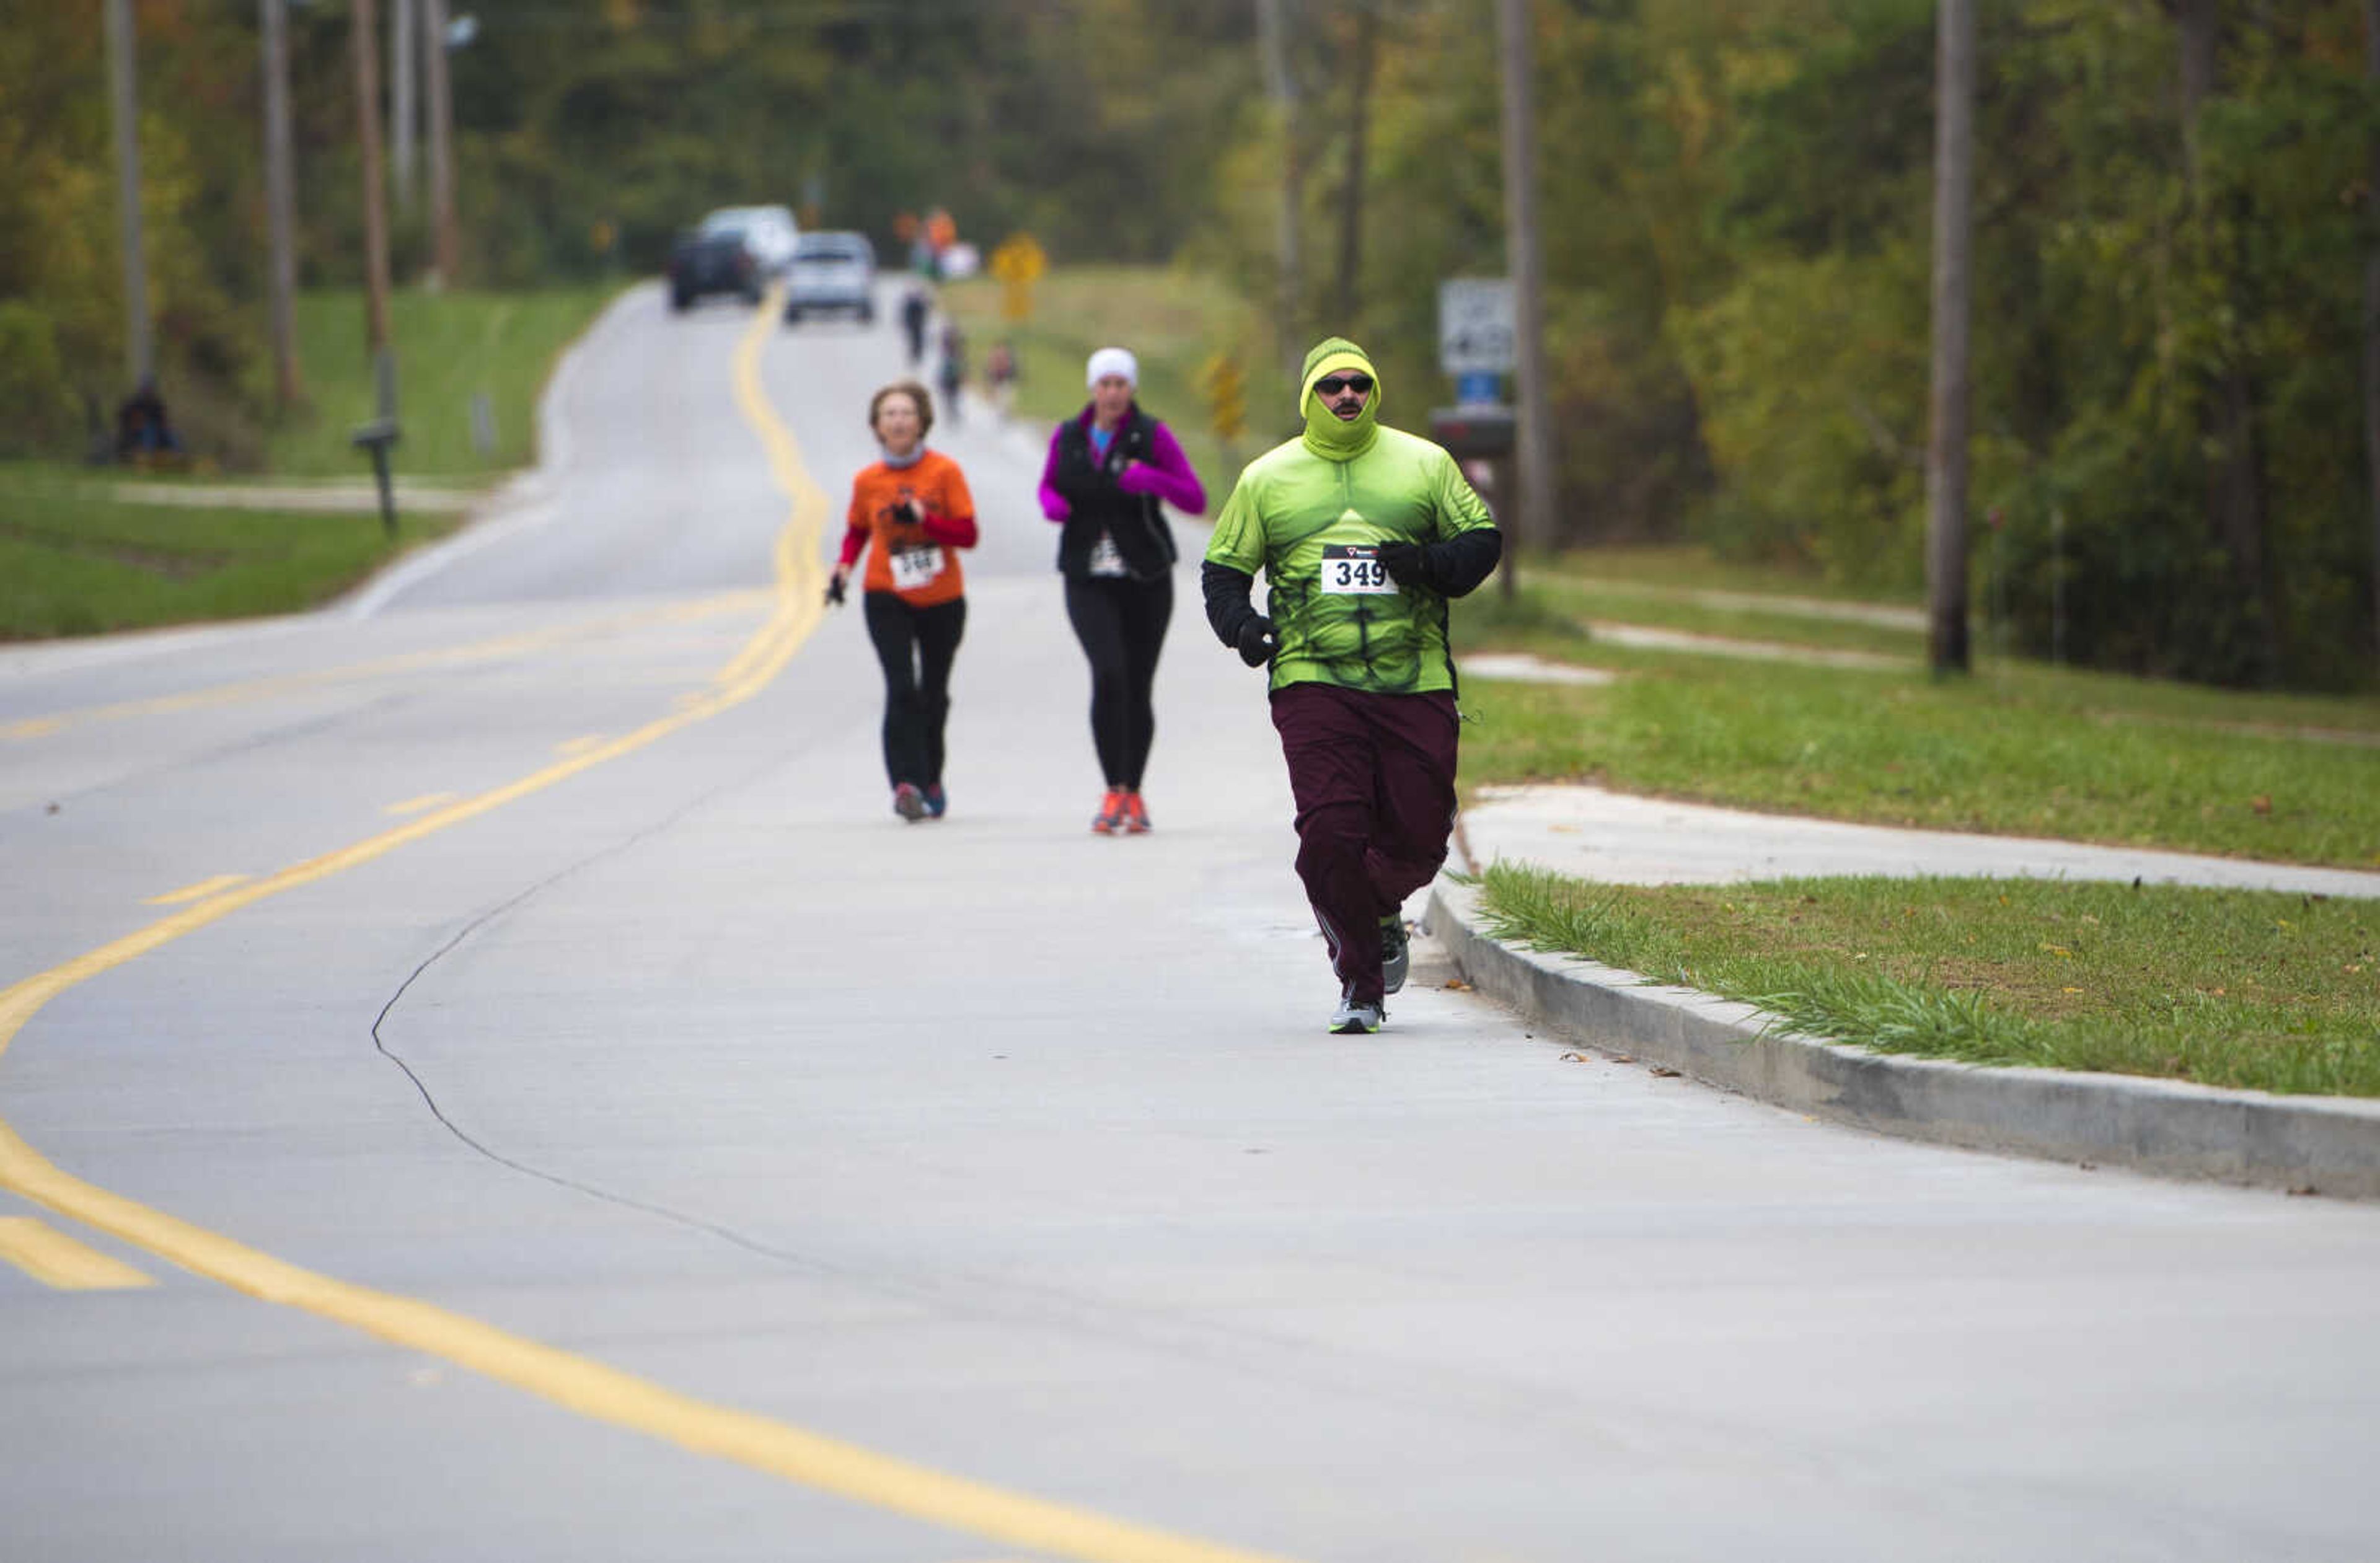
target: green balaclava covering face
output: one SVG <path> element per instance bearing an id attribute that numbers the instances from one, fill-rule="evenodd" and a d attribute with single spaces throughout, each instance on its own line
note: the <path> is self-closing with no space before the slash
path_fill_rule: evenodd
<path id="1" fill-rule="evenodd" d="M 1329 460 L 1342 462 L 1354 459 L 1371 448 L 1378 437 L 1378 413 L 1384 389 L 1369 358 L 1361 347 L 1345 338 L 1330 337 L 1316 345 L 1305 357 L 1301 375 L 1299 407 L 1305 425 L 1302 442 L 1312 454 Z M 1358 417 L 1353 422 L 1342 422 L 1313 390 L 1317 382 L 1330 375 L 1352 371 L 1372 376 L 1374 386 Z"/>

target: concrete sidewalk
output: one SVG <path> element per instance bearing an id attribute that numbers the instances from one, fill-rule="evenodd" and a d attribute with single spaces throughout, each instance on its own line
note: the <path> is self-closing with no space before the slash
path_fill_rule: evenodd
<path id="1" fill-rule="evenodd" d="M 2380 1198 L 2380 1102 L 2227 1090 L 2110 1074 L 1973 1066 L 1892 1055 L 1781 1034 L 1762 1012 L 1585 961 L 1512 948 L 1486 934 L 1475 890 L 1442 878 L 1428 893 L 1426 925 L 1451 969 L 1482 993 L 1594 1047 L 1818 1118 L 1917 1139 L 2054 1159 L 2361 1198 Z M 1500 858 L 1612 883 L 1724 882 L 1791 876 L 1890 874 L 2117 879 L 2380 897 L 2380 875 L 2033 840 L 1880 829 L 1630 797 L 1590 787 L 1493 788 L 1461 821 L 1462 854 L 1479 870 Z"/>

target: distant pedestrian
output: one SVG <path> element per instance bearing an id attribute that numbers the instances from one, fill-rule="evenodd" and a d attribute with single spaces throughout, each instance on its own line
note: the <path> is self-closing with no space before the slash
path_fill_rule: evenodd
<path id="1" fill-rule="evenodd" d="M 1004 340 L 994 345 L 986 357 L 984 377 L 988 391 L 997 415 L 1004 422 L 1012 414 L 1017 371 L 1015 357 L 1010 343 Z"/>
<path id="2" fill-rule="evenodd" d="M 941 337 L 939 380 L 952 425 L 955 428 L 961 421 L 961 395 L 965 371 L 965 345 L 964 336 L 956 323 L 945 322 Z"/>
<path id="3" fill-rule="evenodd" d="M 1136 401 L 1137 365 L 1134 355 L 1119 346 L 1092 353 L 1086 367 L 1090 400 L 1081 413 L 1055 427 L 1038 491 L 1044 516 L 1061 525 L 1057 565 L 1063 577 L 1066 612 L 1091 669 L 1090 726 L 1106 788 L 1091 830 L 1105 834 L 1147 832 L 1152 825 L 1141 791 L 1154 733 L 1153 681 L 1173 605 L 1172 566 L 1179 556 L 1162 507 L 1167 503 L 1195 516 L 1206 507 L 1206 491 L 1166 425 L 1144 414 Z"/>
<path id="4" fill-rule="evenodd" d="M 901 319 L 907 347 L 908 360 L 913 370 L 922 363 L 925 354 L 926 332 L 931 306 L 923 288 L 913 285 L 905 292 L 901 307 Z"/>
<path id="5" fill-rule="evenodd" d="M 1249 463 L 1216 520 L 1202 572 L 1208 618 L 1217 636 L 1252 667 L 1269 665 L 1269 698 L 1296 806 L 1297 866 L 1342 987 L 1333 1033 L 1374 1033 L 1385 1020 L 1385 997 L 1402 987 L 1410 960 L 1401 904 L 1443 864 L 1454 816 L 1459 721 L 1447 601 L 1475 590 L 1500 561 L 1502 541 L 1489 512 L 1443 447 L 1378 423 L 1379 381 L 1369 358 L 1355 344 L 1334 336 L 1306 355 L 1297 391 L 1305 433 Z M 1261 567 L 1269 588 L 1265 614 L 1250 605 L 1253 576 Z"/>
<path id="6" fill-rule="evenodd" d="M 967 483 L 956 463 L 924 444 L 935 418 L 931 394 L 915 381 L 898 381 L 879 390 L 870 401 L 868 420 L 883 455 L 854 478 L 845 537 L 826 592 L 830 603 L 842 604 L 852 568 L 865 548 L 869 551 L 863 580 L 865 620 L 885 677 L 886 697 L 881 743 L 895 812 L 908 821 L 941 818 L 948 806 L 943 776 L 950 675 L 965 622 L 964 582 L 957 551 L 975 547 L 979 532 Z"/>

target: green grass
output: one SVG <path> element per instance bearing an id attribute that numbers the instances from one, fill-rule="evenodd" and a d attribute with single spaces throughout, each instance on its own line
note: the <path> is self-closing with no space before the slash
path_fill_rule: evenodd
<path id="1" fill-rule="evenodd" d="M 1002 285 L 984 278 L 949 285 L 941 290 L 941 305 L 957 321 L 970 344 L 969 370 L 978 376 L 990 346 L 1005 337 L 1017 357 L 1016 415 L 1028 423 L 1047 425 L 1080 410 L 1087 400 L 1084 366 L 1091 352 L 1105 345 L 1123 345 L 1134 351 L 1140 366 L 1139 405 L 1172 429 L 1208 491 L 1210 515 L 1229 491 L 1242 463 L 1275 442 L 1245 432 L 1229 446 L 1212 430 L 1209 403 L 1199 378 L 1209 358 L 1245 339 L 1245 311 L 1227 290 L 1208 280 L 1160 267 L 1056 267 L 1035 286 L 1033 316 L 1019 323 L 1002 318 Z M 1262 430 L 1281 422 L 1252 407 L 1249 421 Z M 1244 357 L 1243 375 L 1261 371 Z"/>
<path id="2" fill-rule="evenodd" d="M 462 481 L 490 479 L 534 460 L 536 400 L 562 350 L 592 321 L 619 285 L 592 284 L 523 293 L 396 293 L 392 301 L 392 333 L 397 357 L 401 442 L 393 454 L 399 476 Z M 369 461 L 349 441 L 355 427 L 377 417 L 376 390 L 365 342 L 362 295 L 349 290 L 305 293 L 298 300 L 298 321 L 307 405 L 268 437 L 268 461 L 273 474 L 291 477 L 361 477 L 370 474 Z M 496 436 L 494 450 L 482 454 L 474 442 L 469 405 L 477 393 L 489 396 Z"/>
<path id="3" fill-rule="evenodd" d="M 51 466 L 0 466 L 0 639 L 45 638 L 286 612 L 324 602 L 359 582 L 397 552 L 453 530 L 453 516 L 401 515 L 397 539 L 385 538 L 377 514 L 319 515 L 188 508 L 128 503 L 107 497 L 103 485 L 113 482 Z"/>
<path id="4" fill-rule="evenodd" d="M 1645 976 L 1760 1005 L 1801 1033 L 1882 1050 L 1974 1062 L 2105 1071 L 2277 1092 L 2380 1096 L 2380 902 L 2281 893 L 2032 880 L 1829 878 L 1717 886 L 1597 886 L 1536 869 L 1498 864 L 1484 876 L 1483 912 L 1497 937 L 1598 961 Z"/>
<path id="5" fill-rule="evenodd" d="M 1490 589 L 1458 605 L 1457 651 L 1512 648 L 1612 670 L 1623 675 L 1607 687 L 1558 686 L 1475 679 L 1464 684 L 1463 786 L 1536 781 L 1591 781 L 1623 791 L 1870 823 L 2022 834 L 2367 868 L 2380 866 L 2379 701 L 2256 696 L 2005 662 L 1969 678 L 1937 680 L 1923 671 L 1873 672 L 1618 648 L 1582 634 L 1558 593 L 1531 587 L 1511 606 Z M 2306 736 L 2301 728 L 2363 741 Z"/>
<path id="6" fill-rule="evenodd" d="M 1691 595 L 1550 574 L 1535 587 L 1571 615 L 1597 623 L 1652 627 L 1730 639 L 1782 644 L 1813 649 L 1843 650 L 1914 660 L 1925 655 L 1923 630 L 1774 610 L 1733 602 L 1706 602 Z"/>
<path id="7" fill-rule="evenodd" d="M 1645 592 L 1692 593 L 1716 590 L 1791 596 L 1845 603 L 1900 607 L 1923 606 L 1917 596 L 1864 591 L 1834 583 L 1814 572 L 1776 565 L 1726 563 L 1714 558 L 1706 549 L 1694 545 L 1627 545 L 1570 551 L 1532 561 L 1554 574 L 1608 585 L 1632 587 Z"/>

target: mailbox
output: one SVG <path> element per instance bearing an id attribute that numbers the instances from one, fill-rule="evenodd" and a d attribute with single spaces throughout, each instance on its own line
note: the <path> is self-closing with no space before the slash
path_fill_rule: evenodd
<path id="1" fill-rule="evenodd" d="M 1512 455 L 1516 444 L 1516 421 L 1513 408 L 1503 404 L 1433 409 L 1429 416 L 1430 437 L 1458 460 L 1492 459 Z"/>
<path id="2" fill-rule="evenodd" d="M 374 471 L 384 533 L 391 538 L 395 537 L 397 527 L 388 451 L 400 441 L 398 424 L 392 418 L 382 418 L 358 427 L 351 436 L 351 445 L 368 452 Z"/>

